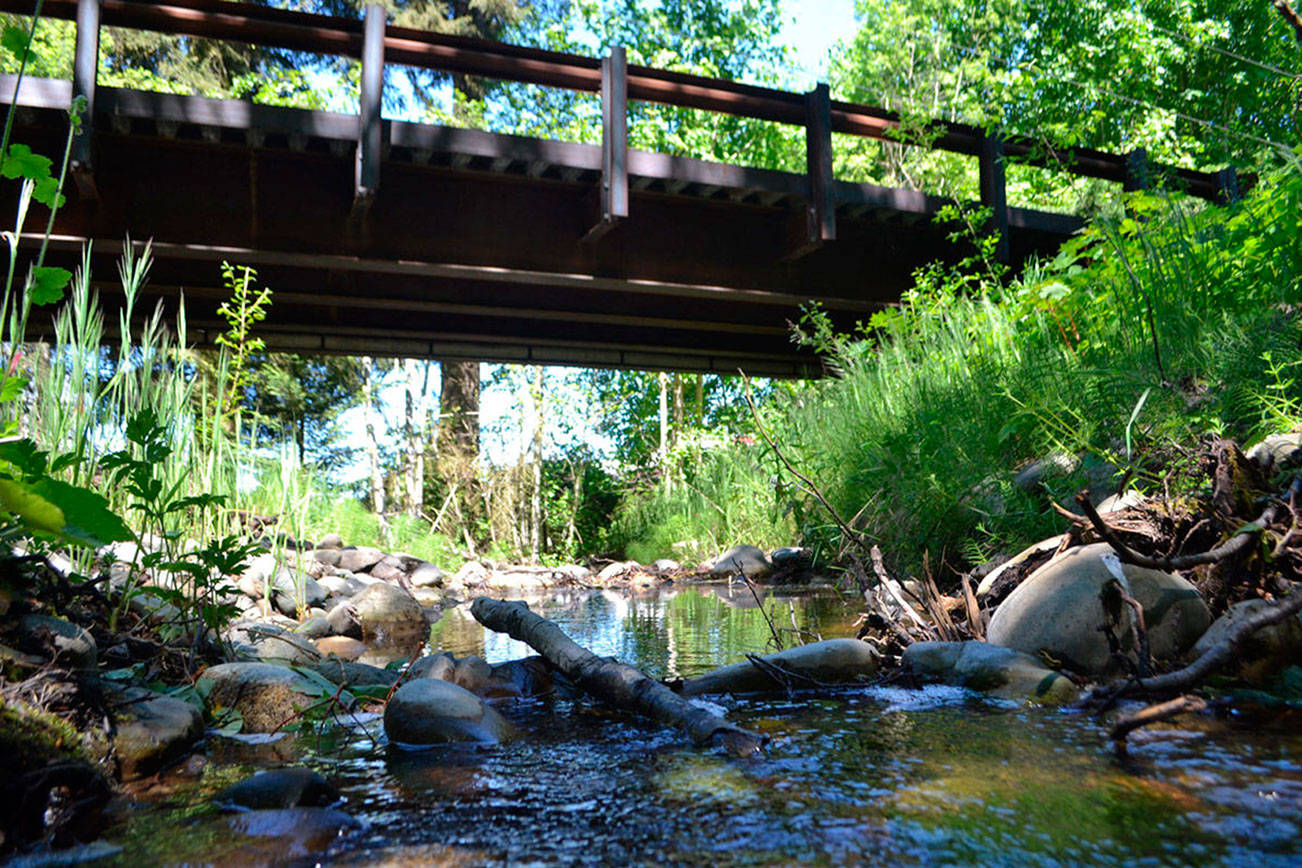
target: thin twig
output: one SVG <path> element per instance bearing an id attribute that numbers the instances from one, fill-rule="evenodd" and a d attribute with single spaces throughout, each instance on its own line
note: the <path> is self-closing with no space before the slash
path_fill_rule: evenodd
<path id="1" fill-rule="evenodd" d="M 1138 651 L 1137 677 L 1141 679 L 1147 678 L 1152 674 L 1152 669 L 1148 638 L 1142 605 L 1122 587 L 1120 582 L 1116 582 L 1119 596 L 1121 600 L 1132 608 L 1134 615 L 1131 624 L 1131 633 L 1135 640 Z"/>
<path id="2" fill-rule="evenodd" d="M 742 573 L 737 573 L 738 577 L 743 581 L 750 590 L 755 601 L 770 630 L 772 639 L 778 651 L 783 650 L 783 644 L 776 628 L 767 611 L 766 611 L 754 585 L 749 578 Z"/>

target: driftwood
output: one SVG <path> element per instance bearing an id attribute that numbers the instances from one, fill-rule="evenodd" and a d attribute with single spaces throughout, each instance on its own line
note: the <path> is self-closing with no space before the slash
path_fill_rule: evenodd
<path id="1" fill-rule="evenodd" d="M 481 597 L 472 604 L 471 613 L 485 627 L 528 644 L 580 688 L 613 706 L 631 710 L 686 731 L 699 746 L 719 740 L 731 754 L 741 757 L 757 753 L 764 742 L 761 736 L 748 732 L 697 706 L 631 666 L 596 656 L 573 641 L 555 624 L 530 611 L 525 603 L 518 601 L 499 601 Z"/>
<path id="2" fill-rule="evenodd" d="M 1135 713 L 1119 719 L 1110 731 L 1110 738 L 1120 744 L 1124 742 L 1127 736 L 1134 730 L 1150 724 L 1171 719 L 1180 715 L 1205 711 L 1210 707 L 1209 702 L 1201 697 L 1186 695 L 1163 703 L 1148 706 Z"/>

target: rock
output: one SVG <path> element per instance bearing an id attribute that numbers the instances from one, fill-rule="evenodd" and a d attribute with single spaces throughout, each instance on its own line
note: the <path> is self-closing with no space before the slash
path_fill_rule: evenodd
<path id="1" fill-rule="evenodd" d="M 391 638 L 404 641 L 415 635 L 424 633 L 429 627 L 422 607 L 409 593 L 392 585 L 377 583 L 366 588 L 352 599 L 351 607 L 359 624 L 365 641 L 385 641 Z"/>
<path id="2" fill-rule="evenodd" d="M 61 618 L 36 614 L 22 616 L 19 623 L 23 649 L 51 660 L 57 665 L 72 670 L 97 672 L 98 654 L 95 640 L 89 632 L 79 626 Z"/>
<path id="3" fill-rule="evenodd" d="M 137 687 L 109 691 L 108 696 L 113 712 L 114 725 L 113 748 L 122 780 L 129 780 L 152 775 L 185 755 L 203 737 L 205 729 L 202 711 L 188 702 Z"/>
<path id="4" fill-rule="evenodd" d="M 313 614 L 305 621 L 295 628 L 295 633 L 309 639 L 316 639 L 332 635 L 332 629 L 327 618 L 327 614 Z"/>
<path id="5" fill-rule="evenodd" d="M 773 566 L 764 551 L 754 546 L 740 545 L 732 548 L 717 557 L 709 569 L 709 574 L 714 578 L 724 579 L 731 578 L 739 574 L 751 579 L 762 579 L 767 577 L 773 572 Z"/>
<path id="6" fill-rule="evenodd" d="M 502 717 L 471 692 L 449 682 L 437 679 L 423 678 L 409 681 L 394 692 L 385 709 L 384 724 L 389 740 L 399 745 L 420 746 L 450 742 L 473 741 L 497 743 L 510 737 L 510 727 Z"/>
<path id="7" fill-rule="evenodd" d="M 1277 468 L 1302 459 L 1302 431 L 1270 435 L 1247 450 L 1246 456 L 1255 461 L 1268 473 L 1272 472 Z"/>
<path id="8" fill-rule="evenodd" d="M 320 697 L 321 689 L 316 683 L 284 666 L 262 662 L 235 662 L 210 667 L 199 676 L 198 684 L 202 694 L 205 690 L 210 710 L 233 708 L 242 714 L 245 733 L 272 732 Z"/>
<path id="9" fill-rule="evenodd" d="M 1015 486 L 1029 493 L 1038 491 L 1048 478 L 1056 476 L 1065 476 L 1076 472 L 1081 464 L 1079 457 L 1063 453 L 1055 453 L 1033 461 L 1018 471 L 1013 481 Z"/>
<path id="10" fill-rule="evenodd" d="M 852 683 L 872 676 L 877 671 L 878 654 L 870 645 L 857 639 L 843 638 L 811 643 L 764 656 L 763 660 L 785 671 L 822 683 Z M 703 675 L 685 680 L 680 691 L 689 696 L 712 693 L 777 691 L 785 688 L 772 677 L 747 660 L 716 669 Z M 803 686 L 800 677 L 791 679 L 794 687 Z"/>
<path id="11" fill-rule="evenodd" d="M 547 573 L 522 570 L 495 571 L 487 578 L 487 586 L 494 588 L 515 591 L 532 591 L 544 589 L 552 585 Z"/>
<path id="12" fill-rule="evenodd" d="M 246 652 L 252 649 L 253 656 L 265 661 L 281 661 L 289 663 L 310 662 L 318 660 L 320 655 L 315 646 L 309 639 L 295 634 L 285 627 L 270 620 L 257 620 L 249 622 L 235 622 L 223 632 L 223 639 Z"/>
<path id="13" fill-rule="evenodd" d="M 636 571 L 641 569 L 641 565 L 634 561 L 616 562 L 608 565 L 601 570 L 597 575 L 598 582 L 607 583 L 615 580 L 624 574 Z"/>
<path id="14" fill-rule="evenodd" d="M 1302 615 L 1260 629 L 1244 640 L 1236 650 L 1232 667 L 1238 676 L 1247 683 L 1259 686 L 1266 684 L 1281 669 L 1302 659 Z M 1233 605 L 1206 630 L 1186 656 L 1191 662 L 1221 642 L 1229 631 L 1245 619 L 1274 606 L 1272 602 L 1260 599 L 1248 599 Z"/>
<path id="15" fill-rule="evenodd" d="M 170 623 L 176 623 L 182 620 L 182 613 L 172 604 L 153 594 L 142 591 L 138 591 L 129 598 L 128 606 L 131 611 L 155 626 Z"/>
<path id="16" fill-rule="evenodd" d="M 1102 500 L 1097 506 L 1097 510 L 1101 515 L 1119 511 L 1140 505 L 1148 499 L 1140 492 L 1133 490 L 1124 492 L 1112 494 Z"/>
<path id="17" fill-rule="evenodd" d="M 975 591 L 978 597 L 984 596 L 989 593 L 1003 574 L 1007 571 L 1031 558 L 1056 551 L 1061 545 L 1067 535 L 1059 535 L 1033 544 L 988 572 L 981 580 Z"/>
<path id="18" fill-rule="evenodd" d="M 336 636 L 344 636 L 360 640 L 364 637 L 360 621 L 357 617 L 351 600 L 345 600 L 335 605 L 327 614 L 327 622 Z"/>
<path id="19" fill-rule="evenodd" d="M 306 667 L 311 669 L 336 685 L 349 688 L 360 687 L 381 686 L 387 688 L 396 683 L 399 677 L 398 672 L 361 663 L 332 660 L 324 660 Z"/>
<path id="20" fill-rule="evenodd" d="M 355 573 L 368 571 L 386 556 L 378 549 L 370 547 L 349 547 L 342 550 L 338 567 Z"/>
<path id="21" fill-rule="evenodd" d="M 813 559 L 812 552 L 805 548 L 799 547 L 782 547 L 773 550 L 770 554 L 769 558 L 775 569 L 782 570 L 796 570 L 807 569 L 812 566 Z"/>
<path id="22" fill-rule="evenodd" d="M 333 548 L 317 548 L 312 554 L 315 561 L 321 564 L 332 567 L 338 567 L 342 557 L 342 553 L 339 549 Z"/>
<path id="23" fill-rule="evenodd" d="M 652 569 L 658 573 L 675 573 L 681 571 L 681 565 L 678 561 L 665 558 L 657 560 L 651 565 Z"/>
<path id="24" fill-rule="evenodd" d="M 319 580 L 319 584 L 332 595 L 350 597 L 364 589 L 367 585 L 357 580 L 352 574 L 342 575 L 328 575 Z"/>
<path id="25" fill-rule="evenodd" d="M 223 790 L 212 798 L 218 806 L 251 810 L 283 809 L 301 807 L 328 807 L 340 799 L 338 791 L 317 772 L 305 767 L 292 767 L 259 772 Z"/>
<path id="26" fill-rule="evenodd" d="M 387 560 L 376 564 L 370 568 L 369 574 L 373 577 L 389 583 L 400 584 L 407 579 L 407 575 L 405 571 L 400 568 L 388 563 Z"/>
<path id="27" fill-rule="evenodd" d="M 901 663 L 925 680 L 966 687 L 1006 698 L 1048 704 L 1062 704 L 1077 701 L 1080 692 L 1073 682 L 1065 676 L 1044 666 L 1035 658 L 1015 650 L 982 642 L 916 642 L 905 649 Z"/>
<path id="28" fill-rule="evenodd" d="M 347 661 L 354 661 L 368 651 L 368 646 L 362 641 L 346 636 L 329 636 L 316 639 L 316 646 L 322 657 L 334 657 Z"/>
<path id="29" fill-rule="evenodd" d="M 478 587 L 483 586 L 487 580 L 490 572 L 486 566 L 477 560 L 470 560 L 463 563 L 447 585 L 455 588 Z"/>
<path id="30" fill-rule="evenodd" d="M 230 815 L 226 822 L 231 831 L 257 840 L 259 846 L 256 852 L 243 855 L 240 864 L 253 865 L 277 865 L 320 864 L 307 858 L 325 851 L 345 830 L 358 825 L 357 821 L 340 811 L 322 807 L 299 807 L 290 809 L 248 811 Z"/>
<path id="31" fill-rule="evenodd" d="M 409 576 L 409 580 L 413 587 L 417 588 L 436 587 L 442 587 L 446 578 L 444 573 L 434 564 L 424 561 L 420 561 L 415 564 Z"/>
<path id="32" fill-rule="evenodd" d="M 262 555 L 254 560 L 237 581 L 238 588 L 247 596 L 256 599 L 265 598 L 268 580 L 271 584 L 272 602 L 279 611 L 291 616 L 295 615 L 299 602 L 303 604 L 304 609 L 321 605 L 327 597 L 327 592 L 318 582 L 309 576 L 279 565 L 271 555 Z"/>
<path id="33" fill-rule="evenodd" d="M 1175 575 L 1123 564 L 1105 542 L 1072 549 L 1029 575 L 996 610 L 987 630 L 988 642 L 1038 656 L 1045 655 L 1060 666 L 1089 675 L 1105 675 L 1117 670 L 1101 627 L 1109 622 L 1102 597 L 1105 586 L 1122 578 L 1144 611 L 1151 654 L 1158 660 L 1177 657 L 1203 634 L 1210 622 L 1210 612 L 1192 585 Z M 1134 652 L 1130 608 L 1117 599 L 1112 620 L 1123 650 Z"/>
<path id="34" fill-rule="evenodd" d="M 317 545 L 317 550 L 338 549 L 343 548 L 343 542 L 339 533 L 326 533 Z"/>

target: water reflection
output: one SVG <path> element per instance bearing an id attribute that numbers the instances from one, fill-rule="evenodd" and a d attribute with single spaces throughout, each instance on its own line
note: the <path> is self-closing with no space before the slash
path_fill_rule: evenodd
<path id="1" fill-rule="evenodd" d="M 796 629 L 829 638 L 848 634 L 853 614 L 832 592 L 797 592 L 767 589 L 751 590 L 744 585 L 722 583 L 680 588 L 666 588 L 631 596 L 608 590 L 578 590 L 523 597 L 534 611 L 556 622 L 573 639 L 599 656 L 612 656 L 640 668 L 655 678 L 689 677 L 755 653 L 775 650 L 766 613 L 786 645 L 800 644 Z M 527 645 L 486 630 L 471 617 L 468 604 L 449 610 L 431 631 L 431 651 L 448 651 L 455 656 L 478 655 L 493 663 L 522 658 L 534 653 Z"/>

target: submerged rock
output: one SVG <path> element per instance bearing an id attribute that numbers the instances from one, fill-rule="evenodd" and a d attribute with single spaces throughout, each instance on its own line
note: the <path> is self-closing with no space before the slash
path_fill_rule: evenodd
<path id="1" fill-rule="evenodd" d="M 1056 664 L 1087 675 L 1105 675 L 1117 669 L 1102 627 L 1110 622 L 1124 652 L 1135 652 L 1131 628 L 1132 610 L 1113 593 L 1105 595 L 1105 588 L 1112 582 L 1122 582 L 1143 608 L 1151 655 L 1157 659 L 1172 659 L 1191 646 L 1206 630 L 1211 620 L 1208 608 L 1190 582 L 1171 574 L 1122 563 L 1105 542 L 1073 549 L 1035 571 L 1013 591 L 994 613 L 987 632 L 988 642 L 1046 658 Z"/>
<path id="2" fill-rule="evenodd" d="M 338 791 L 318 773 L 306 767 L 291 767 L 259 772 L 231 786 L 214 796 L 213 801 L 220 806 L 254 810 L 281 809 L 303 807 L 327 807 L 339 800 Z"/>
<path id="3" fill-rule="evenodd" d="M 709 569 L 709 574 L 715 578 L 730 578 L 740 574 L 752 579 L 764 579 L 773 572 L 774 567 L 763 550 L 751 545 L 738 545 L 726 551 L 717 557 Z"/>
<path id="4" fill-rule="evenodd" d="M 386 706 L 384 717 L 385 731 L 390 741 L 400 745 L 421 746 L 452 742 L 474 741 L 495 743 L 510 738 L 510 727 L 504 718 L 473 693 L 452 683 L 435 678 L 421 678 L 408 682 L 395 691 Z"/>
<path id="5" fill-rule="evenodd" d="M 323 807 L 299 807 L 287 809 L 255 810 L 231 815 L 227 821 L 229 830 L 256 840 L 260 845 L 258 854 L 249 854 L 244 864 L 260 864 L 273 865 L 298 864 L 307 857 L 324 851 L 347 829 L 359 825 L 357 821 L 341 811 Z"/>
<path id="6" fill-rule="evenodd" d="M 346 636 L 328 636 L 316 640 L 316 646 L 319 652 L 325 657 L 333 657 L 346 661 L 355 661 L 368 651 L 368 646 L 360 640 Z"/>
<path id="7" fill-rule="evenodd" d="M 865 679 L 876 673 L 878 665 L 878 654 L 870 645 L 857 639 L 844 638 L 820 641 L 764 656 L 762 660 L 777 668 L 795 675 L 791 680 L 792 687 L 814 686 L 801 678 L 823 683 L 850 683 Z M 739 692 L 759 692 L 781 690 L 785 687 L 764 669 L 746 661 L 726 666 L 684 681 L 680 692 L 684 695 Z"/>
<path id="8" fill-rule="evenodd" d="M 966 687 L 1006 698 L 1048 704 L 1072 703 L 1079 698 L 1079 691 L 1073 682 L 1065 676 L 1044 666 L 1030 655 L 1009 648 L 976 641 L 958 642 L 916 642 L 904 650 L 902 664 L 925 680 Z"/>
<path id="9" fill-rule="evenodd" d="M 114 691 L 109 694 L 114 721 L 113 751 L 117 758 L 118 771 L 124 781 L 153 774 L 184 756 L 204 736 L 204 721 L 202 712 L 198 707 L 182 700 L 133 686 L 123 691 Z"/>

